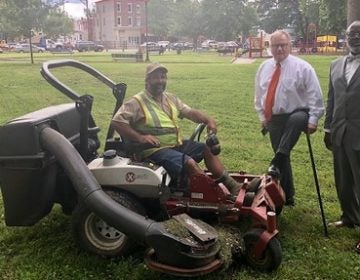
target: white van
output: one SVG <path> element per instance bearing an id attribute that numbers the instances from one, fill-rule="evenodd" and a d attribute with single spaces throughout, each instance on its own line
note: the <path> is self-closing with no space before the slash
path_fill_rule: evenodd
<path id="1" fill-rule="evenodd" d="M 162 47 L 167 48 L 169 46 L 170 42 L 168 41 L 158 41 L 157 43 L 159 47 Z"/>

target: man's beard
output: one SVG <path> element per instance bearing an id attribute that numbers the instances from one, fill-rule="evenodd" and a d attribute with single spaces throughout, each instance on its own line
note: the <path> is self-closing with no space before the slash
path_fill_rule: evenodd
<path id="1" fill-rule="evenodd" d="M 158 95 L 164 92 L 166 88 L 166 84 L 151 84 L 153 85 L 149 85 L 149 89 L 148 89 L 151 94 L 154 95 Z"/>
<path id="2" fill-rule="evenodd" d="M 360 54 L 360 46 L 348 46 L 351 53 L 355 55 Z"/>

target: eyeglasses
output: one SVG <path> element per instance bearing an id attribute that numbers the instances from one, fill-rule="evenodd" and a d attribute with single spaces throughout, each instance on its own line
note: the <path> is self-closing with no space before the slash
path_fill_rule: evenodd
<path id="1" fill-rule="evenodd" d="M 346 33 L 347 37 L 352 38 L 356 38 L 354 37 L 360 38 L 360 32 L 356 32 L 353 31 L 349 32 Z"/>
<path id="2" fill-rule="evenodd" d="M 279 47 L 283 49 L 289 46 L 289 44 L 287 43 L 285 44 L 274 44 L 270 46 L 275 49 L 279 48 Z"/>

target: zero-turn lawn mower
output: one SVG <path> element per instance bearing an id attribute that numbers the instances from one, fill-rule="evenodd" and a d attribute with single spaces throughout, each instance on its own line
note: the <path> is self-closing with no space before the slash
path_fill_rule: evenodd
<path id="1" fill-rule="evenodd" d="M 93 98 L 89 95 L 81 96 L 61 82 L 51 73 L 50 68 L 73 67 L 84 71 L 110 87 L 116 100 L 114 114 L 121 105 L 125 96 L 126 84 L 122 83 L 116 84 L 101 73 L 88 65 L 74 60 L 47 61 L 42 65 L 41 74 L 53 86 L 72 99 L 71 103 L 52 106 L 30 113 L 10 121 L 0 127 L 0 179 L 5 211 L 6 226 L 31 226 L 48 214 L 55 203 L 61 204 L 64 214 L 71 214 L 74 236 L 80 247 L 90 252 L 107 257 L 125 256 L 140 244 L 146 246 L 145 263 L 152 269 L 174 275 L 196 276 L 209 273 L 225 266 L 223 256 L 227 242 L 221 242 L 220 234 L 209 223 L 215 219 L 223 223 L 236 224 L 246 218 L 250 223 L 239 244 L 228 249 L 236 260 L 244 260 L 253 267 L 262 271 L 273 271 L 281 264 L 282 250 L 277 235 L 276 214 L 280 213 L 284 202 L 284 194 L 277 179 L 267 175 L 257 176 L 239 172 L 231 172 L 231 176 L 241 183 L 242 187 L 236 199 L 231 199 L 224 185 L 216 183 L 211 174 L 193 176 L 189 178 L 171 178 L 163 167 L 147 162 L 135 160 L 132 155 L 139 147 L 126 145 L 119 136 L 114 136 L 114 129 L 109 125 L 104 153 L 99 154 L 98 128 L 91 114 Z M 199 124 L 190 139 L 198 141 L 205 125 Z"/>

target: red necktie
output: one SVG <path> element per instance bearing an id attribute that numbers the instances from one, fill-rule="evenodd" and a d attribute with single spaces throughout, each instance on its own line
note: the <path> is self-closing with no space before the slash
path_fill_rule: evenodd
<path id="1" fill-rule="evenodd" d="M 272 109 L 274 102 L 276 90 L 278 83 L 281 71 L 281 67 L 280 63 L 276 63 L 276 68 L 272 76 L 268 89 L 265 104 L 265 119 L 268 121 L 270 121 L 272 117 Z"/>

